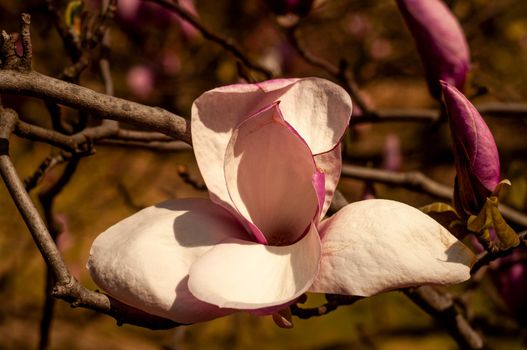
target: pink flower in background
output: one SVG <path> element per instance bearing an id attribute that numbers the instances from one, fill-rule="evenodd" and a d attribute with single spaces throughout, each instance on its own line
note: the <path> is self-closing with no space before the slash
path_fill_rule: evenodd
<path id="1" fill-rule="evenodd" d="M 398 202 L 374 199 L 350 204 L 328 219 L 322 220 L 332 199 L 341 171 L 340 140 L 348 125 L 352 107 L 350 98 L 342 88 L 322 78 L 272 80 L 256 84 L 239 84 L 222 87 L 206 92 L 195 101 L 192 108 L 192 138 L 196 159 L 210 194 L 210 199 L 176 199 L 147 208 L 116 224 L 100 235 L 93 244 L 88 267 L 95 282 L 114 297 L 144 311 L 182 323 L 205 321 L 240 310 L 248 310 L 257 314 L 273 313 L 296 301 L 305 291 L 367 296 L 391 289 L 428 283 L 439 284 L 456 283 L 469 279 L 469 268 L 475 258 L 471 252 L 433 219 L 414 208 Z"/>
<path id="2" fill-rule="evenodd" d="M 360 40 L 364 40 L 372 30 L 371 22 L 367 16 L 363 14 L 354 12 L 350 13 L 347 19 L 347 25 L 346 29 L 355 39 Z"/>
<path id="3" fill-rule="evenodd" d="M 383 160 L 383 168 L 387 170 L 393 171 L 397 171 L 401 170 L 402 164 L 402 158 L 401 143 L 400 138 L 397 134 L 391 133 L 386 136 L 384 147 Z"/>
<path id="4" fill-rule="evenodd" d="M 470 55 L 468 45 L 461 26 L 449 9 L 441 0 L 397 0 L 398 6 L 415 41 L 424 66 L 430 91 L 435 98 L 440 99 L 441 92 L 440 80 L 446 81 L 462 91 L 470 66 Z"/>
<path id="5" fill-rule="evenodd" d="M 133 94 L 138 97 L 144 99 L 148 98 L 152 92 L 154 88 L 154 74 L 151 68 L 142 65 L 138 65 L 133 67 L 128 71 L 126 79 L 128 86 Z"/>
<path id="6" fill-rule="evenodd" d="M 509 256 L 499 259 L 491 264 L 489 271 L 490 275 L 494 281 L 498 292 L 512 315 L 522 324 L 527 324 L 527 303 L 525 299 L 525 294 L 527 290 L 527 265 L 526 257 L 527 251 L 523 248 L 514 250 Z"/>
<path id="7" fill-rule="evenodd" d="M 141 6 L 142 1 L 140 0 L 119 0 L 117 4 L 117 12 L 119 16 L 126 20 L 131 21 L 132 21 L 138 16 L 139 10 Z"/>
<path id="8" fill-rule="evenodd" d="M 456 168 L 455 196 L 454 201 L 461 215 L 477 214 L 500 181 L 500 164 L 498 152 L 492 133 L 479 113 L 467 98 L 453 86 L 445 82 L 441 82 L 445 107 L 449 117 Z"/>

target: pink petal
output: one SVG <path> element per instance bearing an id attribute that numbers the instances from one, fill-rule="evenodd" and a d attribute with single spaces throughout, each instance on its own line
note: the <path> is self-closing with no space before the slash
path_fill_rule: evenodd
<path id="1" fill-rule="evenodd" d="M 220 309 L 197 299 L 189 292 L 187 284 L 189 270 L 192 263 L 219 242 L 227 238 L 240 238 L 247 235 L 234 217 L 222 208 L 207 200 L 195 199 L 185 199 L 165 202 L 145 209 L 121 221 L 104 232 L 94 241 L 87 266 L 94 281 L 103 289 L 118 300 L 152 314 L 171 319 L 181 323 L 191 323 L 210 320 L 233 312 L 232 310 Z"/>
<path id="2" fill-rule="evenodd" d="M 343 134 L 348 124 L 351 113 L 351 100 L 347 93 L 339 86 L 323 79 L 313 78 L 304 79 L 284 79 L 272 80 L 256 84 L 239 84 L 222 87 L 206 92 L 194 101 L 192 108 L 192 135 L 194 150 L 199 167 L 211 194 L 212 200 L 225 206 L 231 205 L 223 175 L 219 169 L 223 167 L 225 152 L 234 128 L 249 117 L 267 106 L 279 101 L 284 118 L 301 136 L 307 143 L 313 154 L 323 153 L 334 148 Z"/>
<path id="3" fill-rule="evenodd" d="M 339 181 L 342 167 L 341 150 L 341 144 L 339 143 L 333 150 L 315 156 L 315 160 L 317 167 L 325 176 L 325 186 L 324 200 L 320 214 L 320 219 L 322 219 L 326 213 L 332 201 L 335 190 Z"/>
<path id="4" fill-rule="evenodd" d="M 232 202 L 239 213 L 248 223 L 257 241 L 264 244 L 279 245 L 291 244 L 302 236 L 317 213 L 319 200 L 313 182 L 317 169 L 309 148 L 282 118 L 277 104 L 273 104 L 242 123 L 234 132 L 227 148 L 225 158 L 225 179 Z"/>
<path id="5" fill-rule="evenodd" d="M 368 296 L 394 289 L 425 284 L 450 284 L 462 282 L 470 278 L 470 268 L 475 260 L 474 254 L 437 222 L 422 212 L 405 204 L 389 200 L 372 199 L 349 204 L 319 226 L 322 239 L 322 255 L 320 271 L 310 291 L 337 294 Z"/>
<path id="6" fill-rule="evenodd" d="M 223 307 L 248 310 L 264 308 L 284 304 L 298 297 L 308 289 L 317 273 L 320 260 L 320 241 L 316 227 L 312 225 L 307 235 L 293 245 L 285 246 L 267 246 L 252 242 L 236 239 L 229 239 L 210 250 L 193 264 L 190 270 L 189 289 L 197 298 L 205 302 Z"/>

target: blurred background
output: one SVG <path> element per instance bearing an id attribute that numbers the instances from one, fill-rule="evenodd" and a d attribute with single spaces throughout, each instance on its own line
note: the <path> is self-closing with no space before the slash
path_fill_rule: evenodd
<path id="1" fill-rule="evenodd" d="M 296 12 L 297 17 L 277 7 L 279 1 L 187 0 L 179 2 L 210 31 L 232 39 L 249 58 L 270 70 L 275 77 L 317 76 L 336 81 L 328 72 L 310 64 L 298 52 L 290 35 L 293 22 L 297 44 L 311 55 L 337 66 L 344 60 L 355 78 L 363 99 L 372 110 L 421 108 L 438 110 L 437 102 L 430 97 L 416 48 L 393 0 L 348 0 L 314 1 L 311 7 Z M 366 299 L 327 315 L 309 320 L 294 319 L 295 327 L 291 330 L 278 329 L 269 317 L 257 317 L 242 313 L 209 322 L 165 331 L 152 331 L 131 326 L 118 327 L 113 319 L 87 310 L 71 308 L 60 300 L 56 305 L 47 349 L 293 349 L 304 350 L 371 349 L 456 349 L 456 343 L 425 313 L 399 292 L 393 292 Z M 197 30 L 173 13 L 151 2 L 120 0 L 110 32 L 110 63 L 116 96 L 167 109 L 188 118 L 192 101 L 206 90 L 241 81 L 245 77 L 264 79 L 256 72 L 247 72 L 225 49 L 203 38 Z M 100 232 L 139 209 L 170 198 L 208 197 L 197 188 L 202 182 L 191 151 L 156 152 L 139 148 L 96 145 L 96 154 L 82 159 L 62 192 L 54 198 L 51 216 L 58 234 L 58 244 L 72 273 L 86 286 L 96 289 L 85 268 L 91 242 Z M 472 68 L 465 92 L 474 103 L 499 102 L 527 102 L 527 3 L 522 0 L 461 0 L 445 1 L 461 23 L 471 50 Z M 0 194 L 0 349 L 38 349 L 44 300 L 45 265 L 3 184 Z M 358 124 L 345 136 L 345 160 L 350 163 L 398 171 L 417 170 L 450 187 L 455 175 L 447 125 L 395 123 Z M 524 253 L 520 252 L 513 262 L 495 264 L 471 281 L 448 290 L 467 308 L 467 316 L 484 336 L 490 349 L 525 349 L 525 321 L 527 282 Z M 57 77 L 71 62 L 47 8 L 53 2 L 65 26 L 72 28 L 88 18 L 81 13 L 100 13 L 100 2 L 86 0 L 82 12 L 68 1 L 4 0 L 0 3 L 0 28 L 10 32 L 18 31 L 20 12 L 32 14 L 33 66 L 38 72 Z M 496 139 L 500 154 L 503 178 L 509 178 L 514 184 L 502 200 L 527 215 L 527 117 L 503 118 L 498 114 L 486 119 Z M 435 201 L 429 196 L 393 187 L 342 178 L 339 188 L 350 202 L 373 195 L 419 206 Z M 30 177 L 45 158 L 57 152 L 49 146 L 12 137 L 11 154 L 21 178 Z M 18 111 L 22 119 L 51 129 L 52 125 L 46 105 L 42 100 L 3 94 L 1 103 Z M 36 202 L 62 175 L 65 165 L 55 167 L 31 193 Z M 105 91 L 95 63 L 81 74 L 79 84 L 98 91 Z M 309 295 L 308 306 L 324 302 L 320 296 Z M 63 108 L 62 114 L 75 120 L 77 112 Z M 184 181 L 190 177 L 198 186 L 191 186 Z"/>

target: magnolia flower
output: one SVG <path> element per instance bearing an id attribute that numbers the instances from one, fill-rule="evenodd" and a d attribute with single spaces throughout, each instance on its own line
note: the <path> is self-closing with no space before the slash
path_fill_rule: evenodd
<path id="1" fill-rule="evenodd" d="M 446 81 L 462 91 L 470 66 L 470 55 L 467 42 L 460 24 L 442 0 L 396 0 L 399 8 L 415 41 L 424 66 L 430 91 L 433 96 L 439 99 L 441 95 L 441 88 L 438 80 Z"/>
<path id="2" fill-rule="evenodd" d="M 455 183 L 455 203 L 459 213 L 463 215 L 478 214 L 487 199 L 496 188 L 500 181 L 500 162 L 497 147 L 491 132 L 480 114 L 467 98 L 453 86 L 445 82 L 441 82 L 445 106 L 449 117 L 457 175 Z"/>
<path id="3" fill-rule="evenodd" d="M 332 199 L 341 170 L 340 140 L 348 124 L 352 106 L 349 96 L 338 86 L 321 78 L 273 80 L 261 83 L 231 85 L 206 92 L 195 101 L 192 108 L 192 140 L 197 161 L 210 193 L 210 199 L 176 199 L 147 208 L 118 223 L 100 235 L 93 244 L 88 267 L 95 282 L 115 298 L 139 309 L 186 324 L 209 320 L 240 310 L 248 310 L 256 314 L 275 313 L 287 307 L 307 291 L 367 296 L 391 289 L 428 283 L 443 284 L 460 282 L 469 278 L 469 267 L 474 259 L 473 254 L 438 223 L 416 209 L 398 202 L 376 199 L 349 204 L 329 219 L 321 221 Z"/>

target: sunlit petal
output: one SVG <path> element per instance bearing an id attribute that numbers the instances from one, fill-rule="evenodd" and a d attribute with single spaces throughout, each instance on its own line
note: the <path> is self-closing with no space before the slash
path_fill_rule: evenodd
<path id="1" fill-rule="evenodd" d="M 425 284 L 452 284 L 461 282 L 470 278 L 470 268 L 475 259 L 474 254 L 444 228 L 430 217 L 416 209 L 405 204 L 389 200 L 371 199 L 350 204 L 322 223 L 320 230 L 322 238 L 322 255 L 320 271 L 310 291 L 337 294 L 368 296 L 389 290 Z"/>
<path id="2" fill-rule="evenodd" d="M 320 259 L 320 242 L 318 232 L 313 224 L 307 235 L 293 245 L 285 246 L 269 246 L 238 239 L 228 239 L 214 247 L 193 264 L 190 271 L 189 289 L 200 300 L 223 307 L 239 309 L 258 309 L 286 303 L 298 297 L 308 289 L 317 273 Z"/>
<path id="3" fill-rule="evenodd" d="M 97 237 L 93 244 L 87 266 L 94 281 L 102 288 L 118 300 L 152 314 L 168 318 L 181 323 L 191 323 L 213 319 L 233 312 L 203 302 L 197 299 L 189 292 L 187 284 L 189 268 L 193 262 L 219 242 L 227 238 L 247 236 L 236 220 L 224 209 L 208 200 L 192 199 L 184 199 L 165 202 L 145 209 L 119 222 Z"/>

